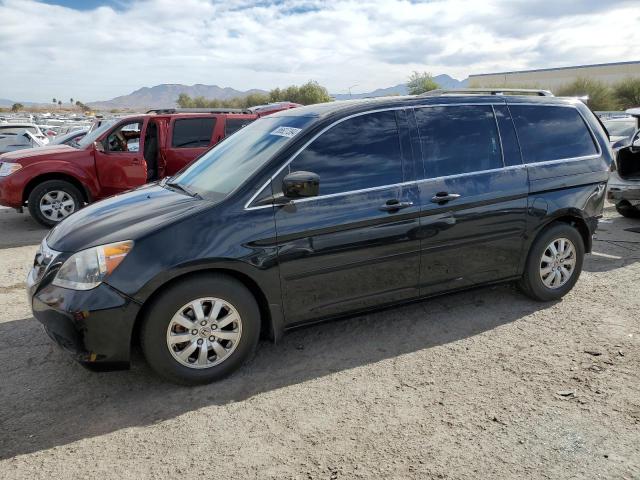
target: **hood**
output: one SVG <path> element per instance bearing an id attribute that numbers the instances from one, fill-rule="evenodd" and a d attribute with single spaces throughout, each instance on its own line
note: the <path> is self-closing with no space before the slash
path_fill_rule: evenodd
<path id="1" fill-rule="evenodd" d="M 156 184 L 151 184 L 129 192 L 106 199 L 90 205 L 69 216 L 52 230 L 47 237 L 47 243 L 50 248 L 63 252 L 74 252 L 98 245 L 125 240 L 135 240 L 179 218 L 188 216 L 210 206 L 211 202 L 191 197 L 182 193 L 166 189 Z"/>
<path id="2" fill-rule="evenodd" d="M 67 145 L 48 145 L 40 147 L 23 149 L 18 151 L 10 152 L 0 155 L 0 161 L 7 161 L 16 162 L 54 153 L 71 152 L 75 152 L 79 150 Z"/>

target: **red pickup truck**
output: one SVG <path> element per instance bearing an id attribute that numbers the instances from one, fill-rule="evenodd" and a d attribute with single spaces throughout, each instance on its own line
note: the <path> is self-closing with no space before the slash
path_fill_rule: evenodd
<path id="1" fill-rule="evenodd" d="M 86 204 L 174 174 L 227 136 L 259 117 L 269 113 L 298 106 L 287 102 L 259 112 L 225 110 L 155 110 L 139 115 L 133 115 L 102 123 L 100 127 L 90 132 L 76 144 L 48 146 L 23 150 L 0 155 L 0 204 L 22 210 L 25 203 L 33 218 L 49 228 Z"/>

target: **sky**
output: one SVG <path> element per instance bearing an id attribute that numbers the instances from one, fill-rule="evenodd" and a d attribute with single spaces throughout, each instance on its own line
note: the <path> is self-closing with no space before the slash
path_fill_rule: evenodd
<path id="1" fill-rule="evenodd" d="M 314 79 L 334 93 L 365 92 L 405 82 L 411 71 L 418 70 L 463 79 L 472 74 L 610 62 L 640 60 L 640 1 L 612 0 L 433 0 L 423 1 L 393 0 L 327 1 L 307 0 L 259 1 L 237 0 L 53 0 L 0 0 L 0 98 L 45 102 L 53 97 L 88 102 L 113 98 L 143 87 L 164 83 L 211 84 L 239 89 L 284 87 Z"/>

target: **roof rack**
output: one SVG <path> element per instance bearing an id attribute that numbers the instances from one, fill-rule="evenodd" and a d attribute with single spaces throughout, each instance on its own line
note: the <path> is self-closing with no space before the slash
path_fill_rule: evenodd
<path id="1" fill-rule="evenodd" d="M 438 89 L 423 93 L 419 97 L 435 96 L 453 94 L 484 94 L 495 95 L 516 94 L 520 94 L 542 96 L 554 96 L 550 91 L 541 89 L 511 88 L 463 88 L 461 89 Z"/>
<path id="2" fill-rule="evenodd" d="M 145 113 L 165 114 L 184 113 L 227 113 L 248 114 L 253 113 L 248 110 L 229 108 L 167 108 L 165 109 L 155 109 L 149 110 Z"/>

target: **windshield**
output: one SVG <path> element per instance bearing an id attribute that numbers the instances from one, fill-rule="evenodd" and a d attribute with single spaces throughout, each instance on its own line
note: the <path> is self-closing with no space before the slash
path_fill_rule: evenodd
<path id="1" fill-rule="evenodd" d="M 111 119 L 110 121 L 105 121 L 101 126 L 94 130 L 88 133 L 80 140 L 71 144 L 73 146 L 77 148 L 82 148 L 87 146 L 91 144 L 95 141 L 104 133 L 112 127 L 116 121 Z"/>
<path id="2" fill-rule="evenodd" d="M 228 137 L 168 182 L 177 184 L 189 191 L 215 201 L 221 200 L 238 187 L 269 160 L 277 151 L 295 136 L 312 121 L 313 117 L 297 116 L 285 116 L 281 117 L 264 117 L 257 120 Z"/>
<path id="3" fill-rule="evenodd" d="M 611 136 L 631 136 L 635 132 L 636 126 L 636 120 L 630 120 L 628 121 L 605 121 L 604 123 L 608 131 Z"/>
<path id="4" fill-rule="evenodd" d="M 11 126 L 0 126 L 0 135 L 14 135 L 19 134 L 25 131 L 25 130 L 36 134 L 36 128 L 29 126 L 17 126 L 13 125 Z"/>

